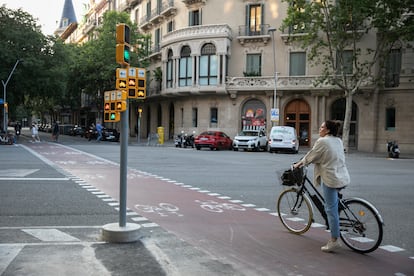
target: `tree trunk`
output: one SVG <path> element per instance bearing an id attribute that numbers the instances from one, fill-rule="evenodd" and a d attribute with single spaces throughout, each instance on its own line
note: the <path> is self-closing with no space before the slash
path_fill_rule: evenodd
<path id="1" fill-rule="evenodd" d="M 343 129 L 342 138 L 345 152 L 348 153 L 349 147 L 349 136 L 351 119 L 352 111 L 352 104 L 353 94 L 351 93 L 347 93 L 346 99 L 345 116 L 344 115 Z"/>

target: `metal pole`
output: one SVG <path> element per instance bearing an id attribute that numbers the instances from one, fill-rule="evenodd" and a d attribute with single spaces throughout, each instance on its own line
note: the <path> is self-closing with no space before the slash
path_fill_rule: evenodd
<path id="1" fill-rule="evenodd" d="M 127 180 L 127 163 L 128 141 L 128 129 L 129 107 L 129 101 L 127 98 L 126 103 L 126 111 L 121 112 L 121 135 L 120 139 L 121 143 L 120 148 L 121 146 L 120 153 L 120 193 L 119 226 L 122 227 L 126 227 L 126 214 Z"/>
<path id="2" fill-rule="evenodd" d="M 140 134 L 141 136 L 140 125 L 141 117 L 141 113 L 139 110 L 138 122 L 137 131 L 138 139 L 138 143 L 140 143 Z"/>
<path id="3" fill-rule="evenodd" d="M 4 104 L 3 113 L 3 128 L 4 132 L 7 132 L 7 115 L 5 106 L 7 101 L 6 97 L 7 95 L 6 90 L 8 89 L 6 88 L 9 81 L 20 60 L 17 60 L 12 70 L 9 75 L 5 83 L 2 79 L 3 89 L 3 100 Z"/>
<path id="4" fill-rule="evenodd" d="M 273 58 L 274 76 L 274 87 L 273 104 L 273 108 L 276 109 L 276 104 L 277 84 L 277 80 L 276 61 L 276 46 L 274 33 L 276 30 L 276 28 L 269 28 L 268 31 L 272 33 L 272 38 L 273 54 Z M 275 123 L 273 120 L 272 125 L 275 125 Z"/>

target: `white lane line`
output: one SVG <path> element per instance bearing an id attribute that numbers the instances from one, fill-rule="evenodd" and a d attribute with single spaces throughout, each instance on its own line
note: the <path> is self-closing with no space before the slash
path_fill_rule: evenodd
<path id="1" fill-rule="evenodd" d="M 80 240 L 70 235 L 56 229 L 22 229 L 22 231 L 28 234 L 33 236 L 42 241 L 49 242 L 72 242 L 76 241 L 79 242 Z"/>
<path id="2" fill-rule="evenodd" d="M 386 245 L 378 247 L 389 252 L 398 252 L 405 251 L 405 249 L 395 246 L 391 245 Z"/>
<path id="3" fill-rule="evenodd" d="M 8 245 L 0 244 L 0 275 L 3 275 L 3 273 L 7 268 L 9 265 L 20 252 L 24 247 L 23 245 Z"/>
<path id="4" fill-rule="evenodd" d="M 5 181 L 40 181 L 69 181 L 70 179 L 65 177 L 63 178 L 19 178 L 11 177 L 7 178 L 2 177 L 0 180 Z"/>

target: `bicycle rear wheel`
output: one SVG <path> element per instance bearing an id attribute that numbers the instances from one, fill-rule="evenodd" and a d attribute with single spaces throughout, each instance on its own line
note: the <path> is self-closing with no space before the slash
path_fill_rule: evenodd
<path id="1" fill-rule="evenodd" d="M 343 203 L 347 208 L 340 210 L 340 221 L 341 239 L 348 247 L 357 252 L 362 253 L 368 253 L 376 250 L 382 241 L 383 233 L 383 222 L 377 210 L 369 203 L 361 199 L 353 198 L 355 199 L 345 199 Z"/>
<path id="2" fill-rule="evenodd" d="M 277 209 L 279 217 L 283 225 L 291 232 L 298 234 L 302 234 L 309 230 L 313 220 L 313 211 L 311 203 L 309 199 L 306 195 L 299 193 L 296 188 L 292 188 L 282 192 L 279 197 L 277 203 Z"/>

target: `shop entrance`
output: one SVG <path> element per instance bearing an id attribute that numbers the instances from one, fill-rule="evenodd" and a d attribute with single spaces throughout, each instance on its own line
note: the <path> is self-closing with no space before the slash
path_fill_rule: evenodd
<path id="1" fill-rule="evenodd" d="M 294 127 L 296 130 L 298 135 L 299 141 L 300 146 L 309 146 L 310 140 L 310 120 L 311 114 L 309 105 L 303 100 L 294 100 L 290 102 L 286 105 L 284 117 L 285 119 L 285 125 Z"/>

